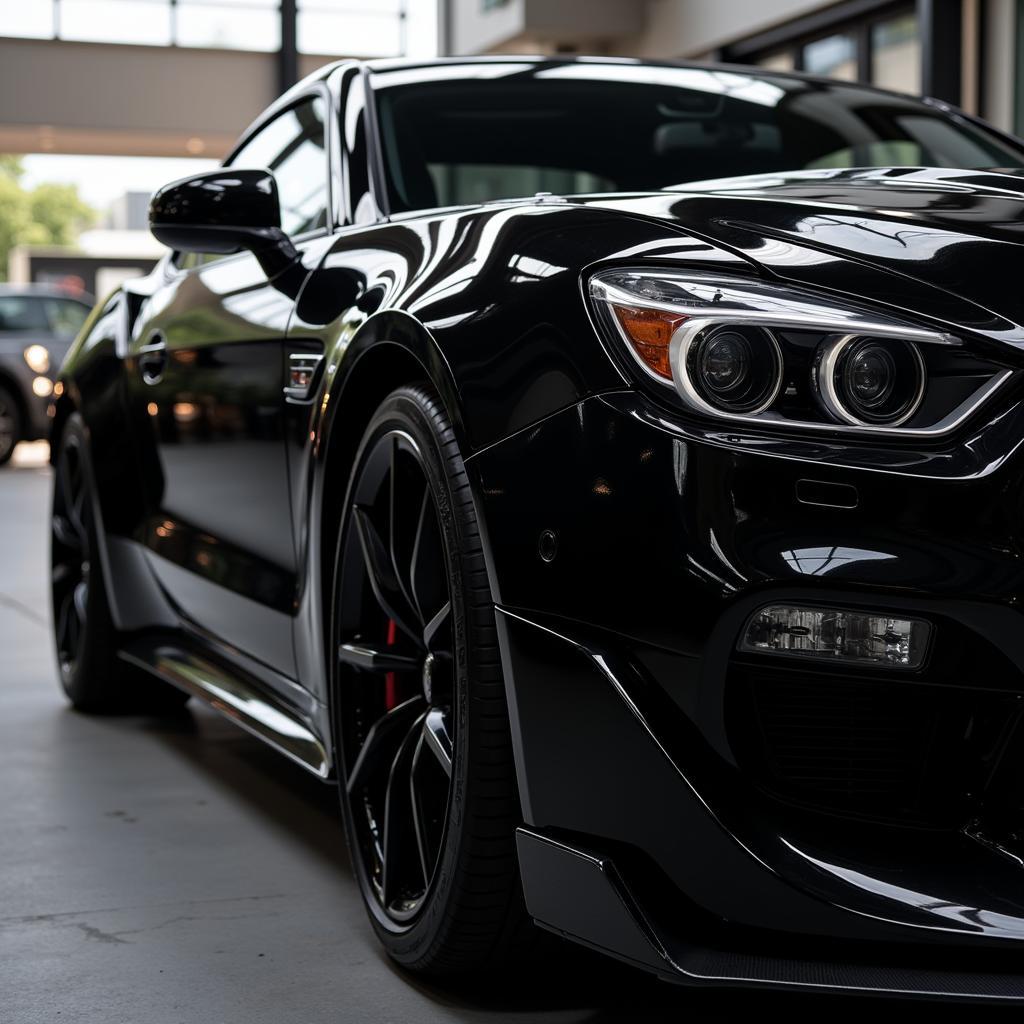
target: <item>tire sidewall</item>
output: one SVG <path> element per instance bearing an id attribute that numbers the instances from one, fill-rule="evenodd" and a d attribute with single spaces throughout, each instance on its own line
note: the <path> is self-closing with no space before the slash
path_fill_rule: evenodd
<path id="1" fill-rule="evenodd" d="M 462 560 L 463 514 L 454 500 L 450 470 L 428 413 L 421 404 L 431 400 L 421 389 L 400 389 L 385 400 L 367 427 L 357 452 L 347 490 L 332 579 L 331 652 L 337 649 L 339 639 L 337 599 L 346 533 L 349 528 L 351 496 L 366 457 L 381 437 L 397 429 L 409 435 L 417 445 L 435 503 L 446 556 L 452 607 L 456 728 L 449 807 L 440 858 L 421 913 L 408 925 L 400 925 L 388 918 L 376 900 L 367 878 L 352 820 L 352 810 L 345 792 L 343 734 L 340 724 L 339 673 L 337 662 L 332 659 L 332 715 L 338 766 L 339 790 L 350 857 L 372 925 L 393 959 L 411 966 L 422 960 L 443 937 L 448 906 L 459 860 L 466 806 L 467 769 L 472 730 L 470 718 L 473 645 L 469 632 Z"/>

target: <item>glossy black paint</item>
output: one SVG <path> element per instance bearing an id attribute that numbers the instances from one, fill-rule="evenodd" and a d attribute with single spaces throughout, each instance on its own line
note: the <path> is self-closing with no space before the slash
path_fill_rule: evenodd
<path id="1" fill-rule="evenodd" d="M 498 616 L 523 809 L 526 898 L 541 922 L 677 980 L 699 980 L 695 950 L 768 951 L 790 962 L 704 971 L 709 977 L 810 987 L 813 961 L 886 963 L 894 972 L 885 985 L 842 969 L 836 985 L 876 990 L 1019 996 L 1019 984 L 989 985 L 995 955 L 1024 939 L 1024 809 L 1019 798 L 1024 738 L 1024 572 L 1024 400 L 1023 179 L 1006 173 L 908 169 L 808 172 L 654 194 L 521 200 L 386 218 L 365 68 L 345 63 L 285 95 L 265 118 L 312 91 L 328 100 L 332 181 L 328 230 L 183 271 L 170 258 L 95 313 L 64 367 L 55 430 L 78 408 L 90 429 L 106 543 L 103 559 L 118 625 L 133 632 L 131 659 L 171 677 L 186 664 L 212 665 L 300 726 L 327 773 L 335 753 L 330 729 L 325 590 L 356 441 L 378 401 L 403 382 L 428 380 L 450 412 L 474 490 Z M 872 303 L 956 332 L 972 349 L 1016 371 L 1000 396 L 948 437 L 916 443 L 829 431 L 796 433 L 701 420 L 635 374 L 590 320 L 582 290 L 597 267 L 640 264 L 778 279 Z M 797 694 L 843 693 L 853 709 L 869 693 L 878 718 L 906 730 L 906 743 L 933 720 L 945 756 L 971 760 L 962 777 L 928 779 L 953 818 L 903 821 L 849 798 L 828 809 L 817 792 L 798 800 L 747 730 L 749 689 L 797 685 Z M 914 676 L 783 669 L 734 654 L 737 637 L 752 610 L 784 599 L 915 613 L 936 624 L 940 653 Z M 289 355 L 321 355 L 315 395 L 305 402 L 284 395 Z M 588 915 L 557 897 L 602 900 L 596 872 L 628 896 L 629 924 L 614 901 Z M 949 987 L 915 972 L 923 954 L 942 964 L 943 947 L 969 977 Z M 226 218 L 268 223 L 265 208 Z M 543 880 L 549 870 L 569 873 L 554 892 Z M 154 205 L 179 202 L 179 186 Z M 570 851 L 544 866 L 552 847 Z"/>
<path id="2" fill-rule="evenodd" d="M 152 197 L 149 211 L 150 229 L 156 238 L 174 250 L 233 254 L 243 249 L 257 251 L 280 244 L 283 240 L 277 184 L 270 171 L 231 168 L 205 172 L 187 177 L 162 187 Z"/>

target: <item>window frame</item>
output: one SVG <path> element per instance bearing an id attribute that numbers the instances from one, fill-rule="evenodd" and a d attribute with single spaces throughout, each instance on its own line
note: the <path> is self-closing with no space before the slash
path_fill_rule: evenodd
<path id="1" fill-rule="evenodd" d="M 288 101 L 273 106 L 243 134 L 223 162 L 221 167 L 230 168 L 239 152 L 275 121 L 304 103 L 313 101 L 317 96 L 323 100 L 325 108 L 324 127 L 324 171 L 327 186 L 325 200 L 325 223 L 323 227 L 311 229 L 289 237 L 293 243 L 331 233 L 335 228 L 334 209 L 334 194 L 332 140 L 332 130 L 335 113 L 331 95 L 324 81 L 320 80 L 297 96 L 291 97 L 287 95 L 281 99 Z"/>
<path id="2" fill-rule="evenodd" d="M 286 236 L 295 244 L 331 234 L 338 228 L 335 205 L 336 177 L 334 146 L 337 128 L 335 122 L 338 116 L 333 98 L 325 80 L 321 79 L 311 84 L 296 95 L 287 94 L 261 114 L 241 135 L 220 165 L 224 169 L 231 167 L 236 156 L 261 132 L 280 117 L 306 102 L 321 98 L 325 104 L 324 135 L 325 172 L 327 188 L 325 202 L 325 226 Z M 214 264 L 222 264 L 226 261 L 251 254 L 244 250 L 235 253 L 217 254 L 215 258 L 193 266 L 182 266 L 182 257 L 188 254 L 181 250 L 174 250 L 169 263 L 180 273 L 194 273 Z"/>

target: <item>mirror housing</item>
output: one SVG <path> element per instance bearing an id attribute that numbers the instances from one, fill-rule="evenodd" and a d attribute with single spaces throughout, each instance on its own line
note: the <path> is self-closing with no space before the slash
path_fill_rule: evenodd
<path id="1" fill-rule="evenodd" d="M 279 250 L 290 245 L 280 226 L 280 208 L 277 186 L 273 174 L 268 170 L 221 168 L 188 176 L 165 185 L 152 196 L 149 208 L 150 230 L 157 239 L 174 250 L 226 254 L 249 250 L 257 254 L 270 250 Z"/>

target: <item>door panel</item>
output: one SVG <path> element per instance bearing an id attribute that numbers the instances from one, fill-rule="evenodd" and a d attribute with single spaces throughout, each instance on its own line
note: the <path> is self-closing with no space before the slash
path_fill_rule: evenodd
<path id="1" fill-rule="evenodd" d="M 184 616 L 221 639 L 240 648 L 286 675 L 294 676 L 291 619 L 296 570 L 284 438 L 284 333 L 294 301 L 272 285 L 254 257 L 247 254 L 224 259 L 178 276 L 152 297 L 142 315 L 132 348 L 131 385 L 134 400 L 145 408 L 154 431 L 150 457 L 157 463 L 151 513 L 140 534 L 157 576 Z"/>

